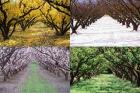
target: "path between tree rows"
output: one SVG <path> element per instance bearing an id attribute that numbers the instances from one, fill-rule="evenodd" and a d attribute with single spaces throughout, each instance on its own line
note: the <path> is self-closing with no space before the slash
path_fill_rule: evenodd
<path id="1" fill-rule="evenodd" d="M 109 16 L 106 15 L 101 18 L 102 19 L 97 20 L 97 22 L 91 24 L 90 26 L 86 27 L 86 29 L 82 29 L 81 27 L 77 30 L 78 34 L 78 35 L 75 34 L 71 35 L 70 42 L 71 42 L 71 46 L 140 46 L 140 27 L 139 30 L 136 32 L 135 30 L 134 32 L 132 27 L 128 28 L 125 27 L 127 26 L 122 26 L 122 24 L 121 24 Z"/>
<path id="2" fill-rule="evenodd" d="M 64 81 L 66 80 L 62 77 L 58 77 L 44 69 L 37 65 L 38 64 L 33 63 L 31 64 L 24 70 L 20 72 L 15 76 L 11 78 L 11 79 L 6 82 L 4 82 L 0 81 L 0 93 L 69 93 L 70 86 L 68 81 Z"/>
<path id="3" fill-rule="evenodd" d="M 87 80 L 82 80 L 71 87 L 71 93 L 140 93 L 140 88 L 136 87 L 134 87 L 136 86 L 130 83 L 132 82 L 129 82 L 129 81 L 118 78 L 115 76 L 111 74 L 101 74 L 99 75 Z"/>

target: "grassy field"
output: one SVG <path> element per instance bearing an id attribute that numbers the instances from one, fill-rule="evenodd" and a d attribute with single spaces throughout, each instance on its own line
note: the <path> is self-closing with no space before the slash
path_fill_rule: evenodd
<path id="1" fill-rule="evenodd" d="M 100 75 L 94 78 L 84 81 L 82 81 L 76 84 L 71 87 L 71 93 L 140 93 L 140 88 L 135 88 L 134 85 L 133 85 L 128 81 L 122 80 L 112 75 L 109 75 L 103 74 L 101 75 Z"/>
<path id="2" fill-rule="evenodd" d="M 28 78 L 26 82 L 23 86 L 23 88 L 22 93 L 57 93 L 53 86 L 52 85 L 47 82 L 49 81 L 47 81 L 42 78 L 41 77 L 38 72 L 37 72 L 39 68 L 38 67 L 36 64 L 31 64 L 30 66 L 31 70 L 30 70 Z"/>
<path id="3" fill-rule="evenodd" d="M 57 36 L 55 35 L 55 31 L 52 31 L 52 29 L 46 27 L 44 24 L 40 23 L 41 24 L 37 23 L 39 24 L 34 25 L 25 31 L 21 31 L 20 27 L 19 29 L 18 27 L 16 31 L 13 35 L 10 39 L 11 40 L 4 41 L 2 40 L 2 36 L 0 36 L 1 37 L 0 40 L 0 46 L 51 46 L 49 45 L 58 46 L 69 46 L 70 42 L 69 37 L 70 39 L 70 34 L 68 31 L 65 36 Z"/>

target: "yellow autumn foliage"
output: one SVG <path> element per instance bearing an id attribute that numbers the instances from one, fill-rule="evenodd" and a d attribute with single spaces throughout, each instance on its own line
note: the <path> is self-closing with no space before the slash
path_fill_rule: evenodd
<path id="1" fill-rule="evenodd" d="M 22 5 L 20 5 L 21 3 L 16 1 L 19 1 L 17 0 L 13 1 L 11 1 L 3 5 L 3 9 L 6 10 L 7 15 L 8 19 L 7 21 L 12 19 L 13 18 L 17 18 L 22 15 L 23 15 L 23 11 L 26 12 L 30 10 L 32 8 L 36 8 L 41 5 L 43 4 L 42 0 L 24 0 L 22 1 Z M 31 17 L 35 15 L 39 14 L 41 13 L 37 10 L 33 10 L 35 11 L 29 12 L 31 13 L 26 16 L 30 15 Z M 3 19 L 4 17 L 4 16 L 0 11 L 0 19 Z"/>
<path id="2" fill-rule="evenodd" d="M 51 19 L 52 18 L 55 24 L 57 24 L 57 26 L 60 26 L 62 23 L 63 17 L 65 17 L 65 21 L 68 22 L 70 22 L 70 16 L 67 15 L 59 11 L 52 7 L 48 4 L 46 3 L 42 9 L 41 9 L 43 12 L 44 13 L 49 16 L 48 17 L 51 21 Z M 71 1 L 69 0 L 63 0 L 64 1 Z M 61 1 L 62 3 L 62 0 L 59 0 L 57 1 Z M 47 12 L 49 9 L 49 13 Z M 66 2 L 67 4 L 69 3 L 67 2 Z M 50 15 L 51 17 L 50 19 Z M 65 11 L 65 10 L 64 9 L 64 11 Z"/>
<path id="3" fill-rule="evenodd" d="M 13 17 L 16 18 L 22 15 L 23 15 L 23 11 L 26 12 L 30 9 L 33 8 L 35 8 L 43 4 L 44 2 L 44 0 L 24 0 L 22 1 L 22 5 L 19 4 L 21 4 L 19 0 L 10 0 L 10 2 L 5 4 L 4 5 L 3 7 L 6 12 L 8 16 L 8 20 L 12 19 Z M 56 18 L 55 21 L 59 23 L 60 22 L 61 22 L 62 17 L 65 16 L 66 16 L 66 15 L 60 12 L 53 8 L 51 8 L 51 10 L 49 14 L 53 17 L 51 18 Z M 41 14 L 39 10 L 40 9 L 32 11 L 28 16 L 27 14 L 26 18 L 27 18 L 35 16 L 39 16 L 40 17 L 37 18 L 41 20 L 42 18 Z M 44 10 L 42 11 L 47 13 L 47 11 L 50 7 L 50 5 L 46 3 L 45 4 L 42 8 L 41 6 L 41 10 Z M 69 5 L 70 4 L 70 0 L 56 0 L 57 3 L 57 1 L 66 5 Z M 4 17 L 4 16 L 0 11 L 0 19 L 3 19 Z M 70 17 L 68 16 L 67 16 L 67 17 L 68 22 Z M 62 10 L 65 11 L 67 10 Z"/>

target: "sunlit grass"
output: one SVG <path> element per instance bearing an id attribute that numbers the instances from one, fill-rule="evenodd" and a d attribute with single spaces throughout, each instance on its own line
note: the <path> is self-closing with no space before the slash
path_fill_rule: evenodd
<path id="1" fill-rule="evenodd" d="M 70 42 L 70 35 L 68 31 L 67 34 L 63 36 L 57 36 L 55 35 L 55 31 L 52 30 L 41 24 L 37 24 L 23 32 L 23 31 L 20 30 L 22 29 L 17 29 L 17 30 L 10 39 L 11 40 L 4 41 L 3 42 L 2 37 L 1 35 L 0 42 L 0 46 L 53 46 L 51 45 L 56 46 L 69 46 Z M 44 35 L 45 33 L 45 37 Z"/>
<path id="2" fill-rule="evenodd" d="M 47 81 L 42 78 L 37 71 L 37 69 L 39 69 L 37 65 L 35 64 L 31 64 L 30 68 L 32 69 L 30 70 L 28 78 L 26 82 L 23 86 L 22 93 L 57 93 L 54 87 Z"/>
<path id="3" fill-rule="evenodd" d="M 87 80 L 84 81 L 84 80 L 76 84 L 71 87 L 71 93 L 140 93 L 140 88 L 137 88 L 128 81 L 122 80 L 112 75 L 109 75 L 104 74 L 100 75 L 94 78 Z"/>

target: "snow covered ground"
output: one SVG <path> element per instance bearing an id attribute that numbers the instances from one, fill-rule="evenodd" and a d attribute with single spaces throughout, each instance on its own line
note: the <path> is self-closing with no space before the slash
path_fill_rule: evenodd
<path id="1" fill-rule="evenodd" d="M 79 35 L 73 34 L 71 35 L 70 40 L 71 46 L 140 46 L 140 27 L 138 32 L 134 31 L 133 31 L 132 27 L 128 28 L 125 27 L 127 26 L 121 26 L 123 25 L 117 22 L 117 21 L 106 15 L 105 16 L 95 22 L 85 29 L 82 29 L 81 27 L 77 30 L 78 34 Z"/>

